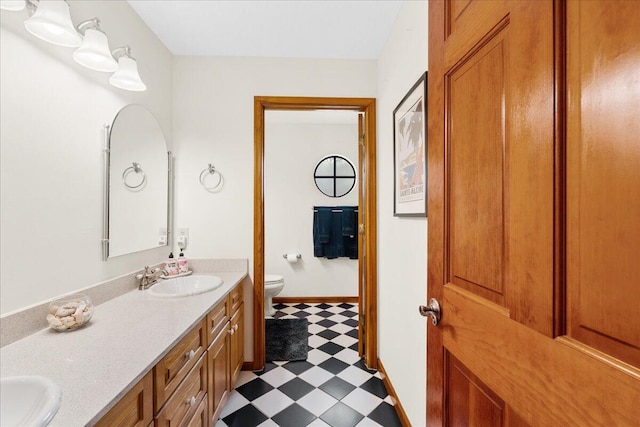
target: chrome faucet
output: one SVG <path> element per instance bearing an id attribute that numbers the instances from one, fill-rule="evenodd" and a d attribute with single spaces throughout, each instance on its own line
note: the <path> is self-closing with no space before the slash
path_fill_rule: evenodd
<path id="1" fill-rule="evenodd" d="M 161 275 L 166 275 L 166 271 L 162 270 L 159 268 L 152 269 L 148 266 L 144 266 L 144 271 L 134 276 L 137 280 L 140 280 L 138 290 L 144 290 L 157 283 L 158 280 Z"/>

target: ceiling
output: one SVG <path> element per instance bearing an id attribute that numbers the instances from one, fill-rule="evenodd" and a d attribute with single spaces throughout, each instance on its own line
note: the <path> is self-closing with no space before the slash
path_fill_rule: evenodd
<path id="1" fill-rule="evenodd" d="M 380 0 L 238 0 L 234 1 L 208 0 L 128 0 L 132 7 L 174 55 L 304 58 L 378 59 L 403 0 L 384 1 Z"/>

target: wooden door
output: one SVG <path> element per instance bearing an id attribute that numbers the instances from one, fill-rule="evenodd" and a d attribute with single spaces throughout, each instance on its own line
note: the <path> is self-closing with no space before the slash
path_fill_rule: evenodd
<path id="1" fill-rule="evenodd" d="M 439 326 L 428 326 L 427 418 L 429 425 L 481 426 L 520 425 L 543 426 L 595 425 L 640 426 L 640 139 L 640 2 L 609 1 L 495 0 L 430 1 L 429 14 L 429 161 L 428 294 L 441 302 L 442 316 Z"/>

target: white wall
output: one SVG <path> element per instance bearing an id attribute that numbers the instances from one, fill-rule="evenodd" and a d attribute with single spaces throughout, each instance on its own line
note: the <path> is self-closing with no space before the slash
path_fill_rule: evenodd
<path id="1" fill-rule="evenodd" d="M 329 60 L 191 57 L 176 57 L 174 63 L 174 150 L 176 157 L 176 227 L 190 227 L 190 243 L 185 255 L 195 258 L 250 258 L 250 273 L 253 269 L 253 174 L 254 166 L 253 113 L 254 96 L 376 97 L 377 79 L 377 62 L 368 60 Z M 212 162 L 225 177 L 225 188 L 215 195 L 207 192 L 198 183 L 198 175 Z M 252 338 L 252 289 L 245 289 L 245 360 L 252 360 L 253 349 Z"/>
<path id="2" fill-rule="evenodd" d="M 392 112 L 403 97 L 427 68 L 427 1 L 405 1 L 379 59 L 378 80 L 378 270 L 379 356 L 387 371 L 402 404 L 412 424 L 416 426 L 426 425 L 426 320 L 418 315 L 418 305 L 426 303 L 426 244 L 427 240 L 426 219 L 393 217 L 393 160 L 392 156 L 393 138 Z"/>
<path id="3" fill-rule="evenodd" d="M 265 116 L 265 269 L 267 274 L 276 274 L 284 276 L 285 286 L 278 296 L 285 297 L 318 296 L 358 296 L 358 261 L 347 258 L 328 259 L 314 257 L 312 229 L 313 225 L 313 206 L 358 206 L 357 186 L 348 194 L 339 198 L 328 197 L 318 190 L 314 182 L 313 176 L 316 165 L 324 156 L 338 154 L 350 160 L 357 169 L 358 139 L 357 113 L 352 113 L 352 124 L 279 123 L 274 121 L 273 114 L 286 115 L 292 112 L 268 111 Z M 302 259 L 294 264 L 283 259 L 283 253 L 301 253 Z M 321 114 L 313 111 L 304 114 Z"/>
<path id="4" fill-rule="evenodd" d="M 152 111 L 158 120 L 169 143 L 172 132 L 172 56 L 125 1 L 71 1 L 71 13 L 74 24 L 98 16 L 113 48 L 129 44 L 138 63 L 140 73 L 148 88 L 144 93 L 128 92 L 109 86 L 109 74 L 92 71 L 77 64 L 72 58 L 73 49 L 59 47 L 40 40 L 25 31 L 23 23 L 28 16 L 26 11 L 16 12 L 0 11 L 0 142 L 1 174 L 0 202 L 1 234 L 0 313 L 6 313 L 125 273 L 162 260 L 167 250 L 158 249 L 115 258 L 103 263 L 101 259 L 102 216 L 102 170 L 103 125 L 111 122 L 120 108 L 129 103 L 141 103 Z"/>

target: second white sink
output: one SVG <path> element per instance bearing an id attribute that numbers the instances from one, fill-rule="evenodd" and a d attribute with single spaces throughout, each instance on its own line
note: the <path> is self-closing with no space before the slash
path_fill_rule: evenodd
<path id="1" fill-rule="evenodd" d="M 31 426 L 36 427 L 46 426 L 56 413 L 60 405 L 62 393 L 60 387 L 48 378 L 37 376 L 18 376 L 14 377 L 5 377 L 0 380 L 0 426 L 5 427 Z"/>
<path id="2" fill-rule="evenodd" d="M 223 281 L 219 276 L 205 275 L 193 275 L 191 276 L 181 277 L 165 280 L 152 286 L 148 290 L 149 294 L 158 297 L 181 297 L 195 295 L 211 291 L 216 289 L 223 285 Z"/>

